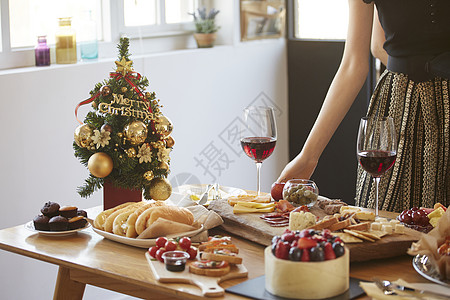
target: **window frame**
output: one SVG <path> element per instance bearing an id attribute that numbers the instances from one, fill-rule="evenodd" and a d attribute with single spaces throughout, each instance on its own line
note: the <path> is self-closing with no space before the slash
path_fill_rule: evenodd
<path id="1" fill-rule="evenodd" d="M 191 35 L 195 29 L 193 21 L 169 24 L 165 24 L 165 0 L 157 0 L 157 5 L 159 16 L 157 16 L 157 24 L 144 26 L 130 26 L 126 27 L 124 24 L 124 13 L 123 15 L 124 2 L 119 0 L 100 0 L 102 19 L 103 41 L 99 41 L 99 59 L 115 57 L 115 44 L 121 36 L 126 35 L 132 40 L 137 39 L 174 38 L 178 36 L 184 36 Z M 0 71 L 10 69 L 24 67 L 31 67 L 35 65 L 34 50 L 34 46 L 19 48 L 11 48 L 10 39 L 9 4 L 9 0 L 0 0 L 0 22 L 1 26 L 0 49 Z M 195 9 L 200 5 L 204 5 L 205 0 L 197 0 L 195 4 Z M 50 44 L 50 48 L 54 50 L 54 45 Z"/>

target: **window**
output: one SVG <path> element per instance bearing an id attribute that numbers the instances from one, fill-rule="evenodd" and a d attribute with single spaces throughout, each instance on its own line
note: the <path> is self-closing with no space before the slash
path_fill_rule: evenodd
<path id="1" fill-rule="evenodd" d="M 186 35 L 191 34 L 194 28 L 193 23 L 193 17 L 188 14 L 195 11 L 200 1 L 202 5 L 207 5 L 212 0 L 0 0 L 1 33 L 0 40 L 0 69 L 28 66 L 34 65 L 34 47 L 37 42 L 37 36 L 46 34 L 48 44 L 52 47 L 55 42 L 55 35 L 58 24 L 58 18 L 68 16 L 72 18 L 72 26 L 77 33 L 77 42 L 82 40 L 81 30 L 84 20 L 91 18 L 97 23 L 97 39 L 105 44 L 117 42 L 120 36 L 126 35 L 132 38 L 161 37 Z M 111 56 L 111 51 L 106 50 L 102 53 L 100 44 L 99 56 L 104 57 Z M 112 45 L 108 45 L 104 48 L 116 48 Z"/>
<path id="2" fill-rule="evenodd" d="M 296 0 L 294 3 L 294 12 L 295 16 L 294 29 L 294 37 L 301 39 L 345 39 L 347 34 L 348 18 L 348 9 L 347 0 Z"/>

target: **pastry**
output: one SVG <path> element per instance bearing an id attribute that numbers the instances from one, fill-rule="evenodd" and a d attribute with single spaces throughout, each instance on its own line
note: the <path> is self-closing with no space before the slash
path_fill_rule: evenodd
<path id="1" fill-rule="evenodd" d="M 77 216 L 78 208 L 74 206 L 63 206 L 59 208 L 59 215 L 60 215 L 68 219 L 72 218 L 73 217 Z"/>
<path id="2" fill-rule="evenodd" d="M 37 230 L 48 231 L 50 230 L 49 225 L 49 217 L 42 215 L 37 215 L 33 220 L 34 228 Z"/>
<path id="3" fill-rule="evenodd" d="M 87 212 L 84 210 L 82 210 L 78 209 L 77 214 L 78 216 L 82 216 L 86 218 L 87 218 Z"/>
<path id="4" fill-rule="evenodd" d="M 60 216 L 53 216 L 49 221 L 49 225 L 50 231 L 63 231 L 68 230 L 68 219 L 64 217 Z"/>
<path id="5" fill-rule="evenodd" d="M 206 260 L 222 261 L 226 261 L 231 264 L 241 264 L 242 262 L 242 257 L 237 256 L 236 254 L 229 250 L 225 249 L 214 249 L 213 251 L 209 252 L 202 252 L 201 257 Z"/>
<path id="6" fill-rule="evenodd" d="M 82 216 L 76 216 L 74 217 L 69 219 L 68 222 L 68 229 L 71 230 L 82 228 L 86 226 L 87 224 L 87 220 Z"/>
<path id="7" fill-rule="evenodd" d="M 193 274 L 209 276 L 214 277 L 219 277 L 225 275 L 229 273 L 230 269 L 229 263 L 225 261 L 216 261 L 207 260 L 203 260 L 199 261 L 195 261 L 189 264 L 189 272 L 193 273 Z"/>
<path id="8" fill-rule="evenodd" d="M 57 203 L 49 201 L 50 202 L 45 203 L 42 209 L 41 208 L 41 213 L 46 216 L 50 218 L 58 215 L 59 213 L 59 211 L 60 205 Z"/>

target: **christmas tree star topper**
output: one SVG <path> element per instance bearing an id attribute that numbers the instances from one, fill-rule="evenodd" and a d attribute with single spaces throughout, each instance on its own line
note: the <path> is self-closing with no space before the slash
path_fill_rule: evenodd
<path id="1" fill-rule="evenodd" d="M 128 72 L 132 72 L 132 66 L 131 68 L 132 61 L 128 61 L 124 58 L 126 57 L 122 57 L 121 61 L 115 61 L 115 63 L 117 67 L 117 72 L 121 72 L 124 77 Z"/>

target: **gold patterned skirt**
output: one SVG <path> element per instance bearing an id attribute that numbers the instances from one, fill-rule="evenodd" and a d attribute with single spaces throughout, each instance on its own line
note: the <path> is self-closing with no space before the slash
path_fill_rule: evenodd
<path id="1" fill-rule="evenodd" d="M 376 87 L 368 108 L 368 116 L 391 116 L 394 120 L 398 142 L 397 158 L 392 168 L 381 177 L 379 188 L 379 209 L 398 212 L 413 207 L 433 207 L 435 203 L 443 203 L 447 208 L 450 204 L 450 129 L 449 80 L 437 77 L 432 80 L 416 83 L 403 74 L 390 72 L 386 70 L 382 75 Z M 371 176 L 358 166 L 355 202 L 357 206 L 375 208 L 375 185 Z"/>

